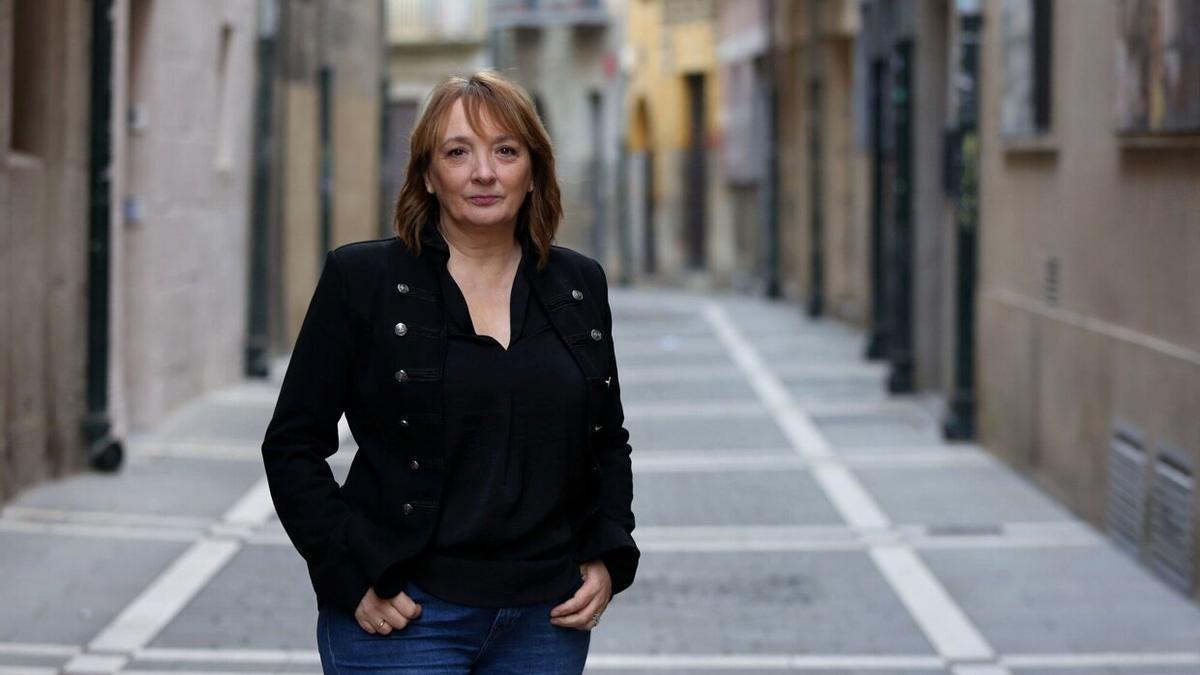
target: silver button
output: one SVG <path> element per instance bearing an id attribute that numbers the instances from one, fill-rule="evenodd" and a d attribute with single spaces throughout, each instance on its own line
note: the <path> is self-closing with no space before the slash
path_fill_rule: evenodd
<path id="1" fill-rule="evenodd" d="M 577 290 L 572 290 L 571 294 L 574 299 L 578 301 L 583 299 L 583 293 L 576 289 Z"/>
<path id="2" fill-rule="evenodd" d="M 597 329 L 592 329 L 590 333 L 591 339 L 595 341 L 600 341 L 602 338 L 602 333 Z"/>
<path id="3" fill-rule="evenodd" d="M 612 379 L 611 376 L 606 378 L 605 377 L 604 383 L 606 387 L 611 387 L 611 383 Z"/>
<path id="4" fill-rule="evenodd" d="M 410 425 L 409 420 L 401 418 L 403 419 L 400 419 L 399 424 L 401 428 L 408 428 Z"/>
<path id="5" fill-rule="evenodd" d="M 402 336 L 406 335 L 408 329 L 405 323 L 399 322 L 395 324 L 394 331 L 397 336 Z"/>
<path id="6" fill-rule="evenodd" d="M 594 432 L 598 432 L 602 430 L 603 429 L 603 425 L 594 425 L 592 429 Z"/>
<path id="7" fill-rule="evenodd" d="M 408 376 L 406 372 L 402 369 L 395 372 L 395 379 L 399 382 L 403 382 L 407 380 Z"/>
<path id="8" fill-rule="evenodd" d="M 409 503 L 405 503 L 402 507 L 402 511 L 404 515 L 408 515 L 412 513 L 414 507 Z"/>
<path id="9" fill-rule="evenodd" d="M 409 468 L 414 471 L 419 469 L 421 467 L 420 466 L 419 462 L 415 459 L 414 459 L 409 463 Z"/>
<path id="10" fill-rule="evenodd" d="M 399 283 L 396 287 L 398 292 L 401 294 L 407 294 L 410 289 L 408 285 L 403 283 Z"/>

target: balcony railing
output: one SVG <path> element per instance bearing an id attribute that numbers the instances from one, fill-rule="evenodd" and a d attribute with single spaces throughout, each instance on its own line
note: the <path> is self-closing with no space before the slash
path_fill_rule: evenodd
<path id="1" fill-rule="evenodd" d="M 487 0 L 387 0 L 388 19 L 388 40 L 390 45 L 426 45 L 450 43 L 478 44 L 486 40 L 488 25 L 488 11 Z"/>
<path id="2" fill-rule="evenodd" d="M 608 25 L 610 18 L 603 0 L 492 0 L 493 25 L 502 28 L 537 28 L 554 25 L 568 25 L 584 27 L 602 27 Z"/>

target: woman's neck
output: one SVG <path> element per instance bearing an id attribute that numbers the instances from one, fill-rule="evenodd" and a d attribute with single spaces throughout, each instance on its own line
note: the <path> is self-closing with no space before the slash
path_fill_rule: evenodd
<path id="1" fill-rule="evenodd" d="M 438 227 L 447 243 L 450 254 L 450 263 L 456 267 L 470 267 L 474 274 L 481 274 L 485 276 L 501 276 L 510 271 L 514 260 L 520 257 L 520 246 L 514 235 L 514 227 L 492 226 L 477 228 L 460 227 L 443 219 Z"/>

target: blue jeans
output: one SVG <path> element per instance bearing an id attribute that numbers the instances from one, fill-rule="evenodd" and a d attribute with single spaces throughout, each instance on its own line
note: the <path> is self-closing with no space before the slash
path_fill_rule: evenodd
<path id="1" fill-rule="evenodd" d="M 550 609 L 571 597 L 572 592 L 546 603 L 498 609 L 473 607 L 455 604 L 433 597 L 409 581 L 404 591 L 422 607 L 422 614 L 401 630 L 393 629 L 387 636 L 365 632 L 354 617 L 325 603 L 319 604 L 317 629 L 318 647 L 324 673 L 331 675 L 354 673 L 396 674 L 415 673 L 438 675 L 470 673 L 491 674 L 577 674 L 583 671 L 590 642 L 590 632 L 556 626 L 549 622 Z"/>

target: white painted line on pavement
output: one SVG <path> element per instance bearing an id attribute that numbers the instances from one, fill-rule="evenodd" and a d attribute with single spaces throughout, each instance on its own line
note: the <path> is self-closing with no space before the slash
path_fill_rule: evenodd
<path id="1" fill-rule="evenodd" d="M 197 540 L 109 623 L 88 645 L 88 650 L 131 653 L 147 645 L 228 562 L 244 544 L 244 538 L 249 536 L 254 528 L 266 523 L 274 511 L 265 477 L 263 477 L 226 511 L 222 518 L 213 525 L 205 536 Z"/>
<path id="2" fill-rule="evenodd" d="M 172 528 L 201 528 L 212 522 L 210 518 L 191 516 L 176 516 L 141 513 L 62 509 L 8 506 L 0 510 L 0 519 L 12 519 L 30 522 L 62 522 L 76 524 L 127 525 Z"/>
<path id="3" fill-rule="evenodd" d="M 946 666 L 943 659 L 933 656 L 891 655 L 862 655 L 764 654 L 722 654 L 700 655 L 666 654 L 588 654 L 586 666 L 592 668 L 652 670 L 656 669 L 717 670 L 734 669 L 779 670 L 941 670 Z"/>
<path id="4" fill-rule="evenodd" d="M 828 444 L 806 415 L 797 415 L 790 393 L 771 372 L 767 365 L 741 335 L 722 307 L 710 301 L 704 308 L 702 314 L 735 363 L 742 371 L 751 387 L 758 395 L 796 450 L 806 459 L 825 458 L 832 454 Z"/>
<path id="5" fill-rule="evenodd" d="M 947 661 L 941 657 L 903 654 L 886 655 L 760 654 L 716 654 L 708 655 L 591 653 L 588 659 L 588 667 L 611 669 L 679 669 L 702 670 L 725 669 L 798 670 L 822 669 L 829 670 L 939 670 L 946 667 Z M 959 664 L 952 667 L 955 673 L 978 675 L 1004 672 L 1005 667 L 1073 670 L 1086 668 L 1200 666 L 1200 652 L 1156 652 L 1136 653 L 1102 652 L 1063 654 L 1015 654 L 997 658 L 1002 665 L 982 664 Z M 316 650 L 164 648 L 145 648 L 134 651 L 134 660 L 208 664 L 231 663 L 294 665 L 320 663 Z M 140 668 L 125 668 L 122 673 L 197 672 L 213 674 L 234 672 L 209 669 L 201 671 L 157 671 Z M 1 652 L 15 643 L 0 643 Z"/>
<path id="6" fill-rule="evenodd" d="M 295 664 L 320 663 L 319 653 L 315 650 L 249 649 L 231 648 L 227 649 L 185 648 L 143 648 L 134 653 L 134 659 L 140 661 L 167 661 L 175 663 L 206 662 L 277 663 Z"/>
<path id="7" fill-rule="evenodd" d="M 826 496 L 846 521 L 852 527 L 883 529 L 891 526 L 890 520 L 858 480 L 847 467 L 834 464 L 823 464 L 812 467 L 813 476 L 824 491 Z"/>
<path id="8" fill-rule="evenodd" d="M 80 647 L 73 645 L 67 645 L 44 643 L 0 642 L 0 654 L 28 656 L 54 656 L 58 657 L 71 656 L 80 652 Z"/>
<path id="9" fill-rule="evenodd" d="M 664 367 L 666 366 L 638 365 L 621 366 L 620 377 L 622 386 L 656 383 L 669 383 L 699 381 L 711 382 L 715 380 L 724 380 L 741 374 L 737 367 L 718 365 Z"/>
<path id="10" fill-rule="evenodd" d="M 1170 652 L 1118 653 L 1107 653 L 1041 654 L 1013 654 L 1000 656 L 999 660 L 1007 666 L 1017 668 L 1069 669 L 1082 668 L 1105 668 L 1126 666 L 1137 667 L 1178 666 L 1197 666 L 1196 671 L 1200 671 L 1200 652 Z"/>
<path id="11" fill-rule="evenodd" d="M 51 668 L 27 666 L 0 666 L 0 675 L 60 675 L 61 671 L 57 668 Z"/>
<path id="12" fill-rule="evenodd" d="M 256 526 L 266 522 L 274 513 L 274 506 L 270 495 L 268 482 L 265 476 L 257 481 L 232 507 L 227 510 L 222 519 L 223 523 L 230 524 Z"/>
<path id="13" fill-rule="evenodd" d="M 650 419 L 699 417 L 717 419 L 766 417 L 768 413 L 758 400 L 748 400 L 726 399 L 710 401 L 670 401 L 641 403 L 631 407 L 625 414 L 626 419 Z"/>
<path id="14" fill-rule="evenodd" d="M 910 548 L 892 544 L 871 546 L 868 553 L 939 654 L 953 660 L 990 660 L 996 656 L 990 645 L 925 564 Z M 711 301 L 704 306 L 703 315 L 736 364 L 742 369 L 751 386 L 760 396 L 800 455 L 810 459 L 837 459 L 833 449 L 807 412 L 796 405 L 790 393 L 746 339 L 721 305 Z M 890 521 L 871 495 L 848 468 L 835 462 L 827 462 L 814 468 L 814 476 L 826 495 L 851 527 L 884 529 L 890 527 Z"/>
<path id="15" fill-rule="evenodd" d="M 62 673 L 68 675 L 75 673 L 90 675 L 101 673 L 117 673 L 128 661 L 128 657 L 121 655 L 97 654 L 78 654 L 62 667 Z"/>
<path id="16" fill-rule="evenodd" d="M 150 642 L 159 632 L 232 557 L 240 547 L 240 543 L 234 540 L 201 539 L 197 541 L 150 584 L 106 627 L 88 643 L 88 649 L 95 651 L 130 652 Z"/>
<path id="17" fill-rule="evenodd" d="M 953 675 L 1008 675 L 1008 670 L 1003 666 L 991 664 L 970 664 L 968 665 L 957 665 L 953 666 L 952 671 Z"/>
<path id="18" fill-rule="evenodd" d="M 121 675 L 256 675 L 261 672 L 257 670 L 248 672 L 243 670 L 143 670 L 128 668 L 121 670 Z M 293 674 L 286 670 L 272 670 L 270 675 L 312 675 L 312 670 L 296 671 Z"/>
<path id="19" fill-rule="evenodd" d="M 994 658 L 994 652 L 966 615 L 929 569 L 910 548 L 899 546 L 871 547 L 869 554 L 939 653 L 948 658 L 957 660 Z"/>
<path id="20" fill-rule="evenodd" d="M 71 536 L 80 536 L 113 539 L 135 539 L 161 541 L 193 541 L 203 532 L 198 529 L 178 529 L 96 525 L 91 524 L 48 523 L 24 521 L 9 519 L 0 519 L 0 531 Z"/>

